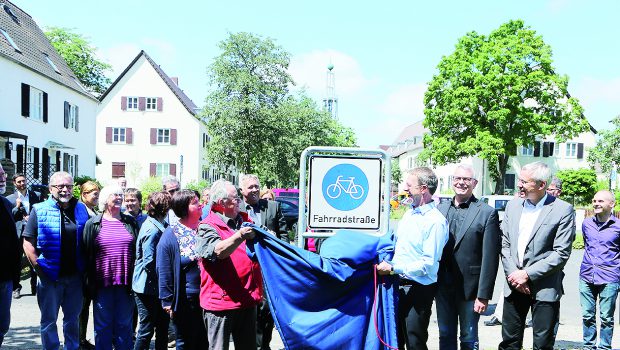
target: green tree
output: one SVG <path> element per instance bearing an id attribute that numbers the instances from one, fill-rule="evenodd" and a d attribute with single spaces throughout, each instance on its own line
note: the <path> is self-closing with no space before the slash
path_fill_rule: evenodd
<path id="1" fill-rule="evenodd" d="M 162 183 L 162 177 L 150 177 L 144 181 L 140 186 L 140 190 L 142 195 L 142 207 L 146 209 L 146 205 L 148 202 L 148 197 L 151 193 L 158 192 L 163 190 Z"/>
<path id="2" fill-rule="evenodd" d="M 424 137 L 425 148 L 420 157 L 438 165 L 459 161 L 462 157 L 477 156 L 487 160 L 489 173 L 496 184 L 495 193 L 503 193 L 504 178 L 510 157 L 516 155 L 518 146 L 534 144 L 536 138 L 554 134 L 557 142 L 562 142 L 586 130 L 589 126 L 582 114 L 582 108 L 577 100 L 569 96 L 567 89 L 568 77 L 556 74 L 552 66 L 552 50 L 537 33 L 518 19 L 503 24 L 487 36 L 472 31 L 459 39 L 453 53 L 442 58 L 438 66 L 438 72 L 429 83 L 425 98 L 425 116 L 424 124 L 431 132 Z"/>
<path id="3" fill-rule="evenodd" d="M 94 93 L 99 94 L 103 93 L 112 82 L 105 74 L 112 66 L 96 58 L 96 48 L 92 46 L 87 38 L 66 28 L 50 27 L 44 32 L 56 50 L 65 61 L 85 88 Z"/>
<path id="4" fill-rule="evenodd" d="M 609 174 L 613 168 L 618 166 L 620 163 L 620 116 L 617 116 L 610 121 L 614 125 L 615 129 L 611 130 L 604 130 L 599 132 L 598 136 L 599 136 L 595 147 L 589 150 L 588 157 L 588 161 L 592 167 L 598 167 L 603 172 Z"/>
<path id="5" fill-rule="evenodd" d="M 564 170 L 557 172 L 555 176 L 562 180 L 562 198 L 571 198 L 573 205 L 586 205 L 590 202 L 597 190 L 597 181 L 596 172 L 592 169 L 580 168 L 582 169 L 568 170 Z"/>
<path id="6" fill-rule="evenodd" d="M 397 188 L 399 183 L 402 181 L 402 173 L 398 159 L 392 159 L 391 164 L 391 178 L 392 186 L 393 188 Z"/>

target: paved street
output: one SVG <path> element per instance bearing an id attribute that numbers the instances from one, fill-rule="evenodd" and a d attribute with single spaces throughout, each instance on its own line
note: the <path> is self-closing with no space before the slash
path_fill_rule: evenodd
<path id="1" fill-rule="evenodd" d="M 556 344 L 556 348 L 572 349 L 581 347 L 581 338 L 582 334 L 578 290 L 578 273 L 583 251 L 575 250 L 572 255 L 565 269 L 566 276 L 564 285 L 566 294 L 562 300 L 560 319 L 561 323 Z M 12 319 L 11 328 L 5 340 L 3 349 L 40 349 L 39 326 L 39 313 L 35 297 L 27 295 L 18 300 L 14 300 L 12 308 Z M 501 337 L 501 326 L 489 327 L 483 326 L 481 320 L 480 327 L 481 349 L 495 349 Z M 430 328 L 429 348 L 438 349 L 438 336 L 436 319 L 433 315 Z M 499 274 L 496 282 L 493 305 L 499 296 L 502 285 L 502 275 Z M 275 330 L 272 345 L 272 349 L 283 349 L 283 344 Z M 527 349 L 531 347 L 532 338 L 531 329 L 527 329 L 524 347 Z M 620 348 L 620 341 L 616 335 L 613 342 L 614 349 Z M 92 326 L 89 333 L 92 338 Z M 489 319 L 485 315 L 482 320 Z M 26 289 L 29 283 L 24 283 Z"/>

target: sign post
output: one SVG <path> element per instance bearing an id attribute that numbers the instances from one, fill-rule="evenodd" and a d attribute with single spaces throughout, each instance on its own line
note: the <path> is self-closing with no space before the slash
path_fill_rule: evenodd
<path id="1" fill-rule="evenodd" d="M 390 201 L 391 162 L 388 154 L 381 150 L 376 150 L 353 148 L 321 147 L 309 147 L 301 154 L 300 171 L 300 196 L 298 234 L 298 246 L 303 247 L 304 238 L 313 237 L 328 237 L 343 229 L 353 230 L 372 235 L 383 235 L 388 232 Z M 303 204 L 304 198 L 307 202 L 307 211 Z"/>

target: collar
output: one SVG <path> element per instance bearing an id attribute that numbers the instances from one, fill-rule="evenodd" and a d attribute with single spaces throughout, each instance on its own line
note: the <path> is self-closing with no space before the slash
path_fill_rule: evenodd
<path id="1" fill-rule="evenodd" d="M 472 202 L 473 203 L 477 202 L 477 198 L 472 194 L 465 203 L 460 203 L 457 207 L 455 204 L 455 197 L 450 201 L 450 205 L 453 207 L 457 208 L 469 208 Z"/>
<path id="2" fill-rule="evenodd" d="M 598 221 L 596 215 L 593 216 L 593 219 L 596 224 L 601 227 L 606 226 L 608 225 L 606 224 L 612 225 L 617 222 L 617 218 L 612 213 L 606 222 L 602 222 Z"/>
<path id="3" fill-rule="evenodd" d="M 163 223 L 154 218 L 150 216 L 148 216 L 146 220 L 150 221 L 158 230 L 163 232 L 168 225 L 164 220 L 164 223 Z"/>
<path id="4" fill-rule="evenodd" d="M 537 204 L 535 205 L 532 203 L 531 203 L 529 199 L 526 199 L 524 202 L 524 207 L 526 207 L 538 209 L 542 208 L 545 204 L 548 198 L 548 196 L 545 192 L 545 194 Z"/>
<path id="5" fill-rule="evenodd" d="M 419 207 L 412 207 L 413 213 L 414 214 L 419 214 L 423 215 L 430 211 L 431 210 L 436 207 L 436 205 L 434 201 L 430 201 L 432 202 L 426 204 Z"/>

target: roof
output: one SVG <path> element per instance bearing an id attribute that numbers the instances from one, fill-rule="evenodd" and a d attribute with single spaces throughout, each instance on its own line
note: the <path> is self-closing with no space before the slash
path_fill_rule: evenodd
<path id="1" fill-rule="evenodd" d="M 108 94 L 114 89 L 119 82 L 136 63 L 142 56 L 149 62 L 162 79 L 188 111 L 191 115 L 196 115 L 198 108 L 190 98 L 173 81 L 151 57 L 150 57 L 143 49 L 125 69 L 113 83 L 100 97 L 100 101 L 103 101 Z"/>
<path id="2" fill-rule="evenodd" d="M 423 121 L 421 120 L 406 127 L 405 127 L 398 137 L 394 140 L 393 145 L 409 140 L 411 140 L 415 137 L 421 137 L 426 133 L 430 131 L 423 126 Z"/>
<path id="3" fill-rule="evenodd" d="M 0 29 L 4 30 L 10 37 L 19 49 L 19 51 L 14 48 L 4 35 L 0 34 L 0 56 L 5 58 L 46 77 L 64 86 L 90 98 L 97 100 L 78 81 L 75 75 L 63 58 L 59 55 L 43 32 L 29 14 L 7 0 L 0 0 Z M 57 68 L 58 72 L 47 62 L 46 54 Z"/>

